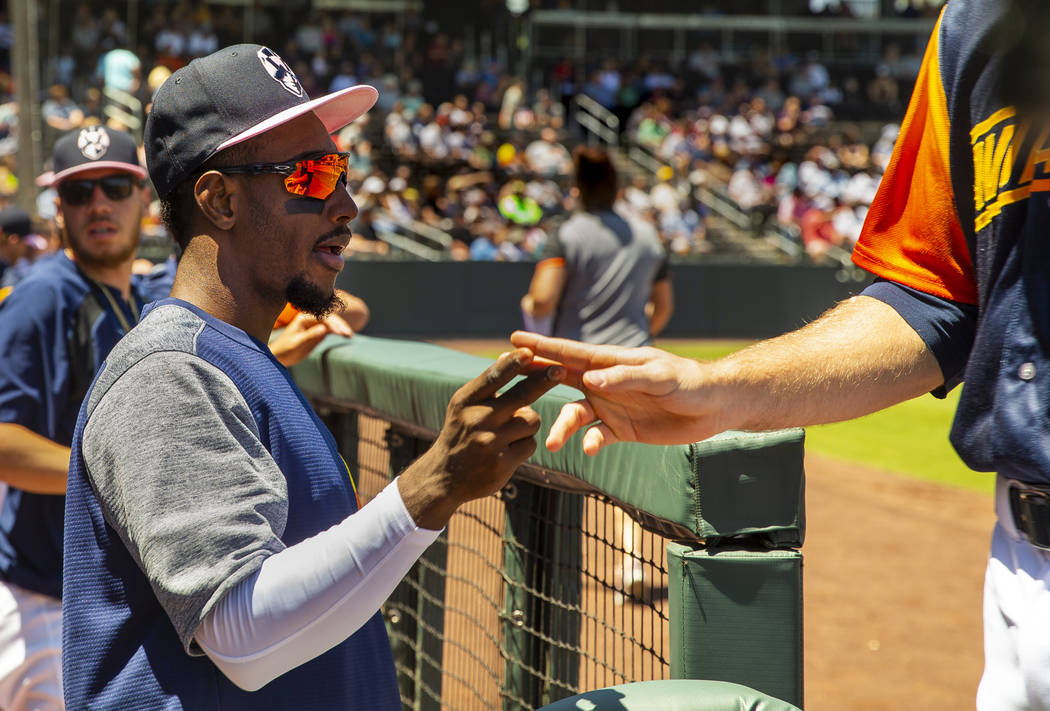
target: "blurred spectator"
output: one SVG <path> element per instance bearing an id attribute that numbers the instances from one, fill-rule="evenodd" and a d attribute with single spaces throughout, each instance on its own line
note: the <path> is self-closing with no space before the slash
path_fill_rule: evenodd
<path id="1" fill-rule="evenodd" d="M 507 184 L 501 189 L 498 201 L 499 213 L 512 224 L 529 226 L 537 224 L 543 216 L 543 212 L 536 200 L 526 194 L 526 184 L 520 180 L 516 180 Z"/>
<path id="2" fill-rule="evenodd" d="M 538 137 L 527 146 L 524 153 L 525 163 L 529 170 L 540 175 L 551 176 L 568 174 L 571 169 L 571 157 L 567 149 L 557 139 L 557 132 L 552 128 L 548 127 L 542 129 Z"/>
<path id="3" fill-rule="evenodd" d="M 127 49 L 117 48 L 106 52 L 100 61 L 98 72 L 102 79 L 104 87 L 133 94 L 138 89 L 141 77 L 141 61 L 136 54 Z"/>
<path id="4" fill-rule="evenodd" d="M 868 85 L 867 89 L 868 99 L 880 116 L 887 116 L 899 114 L 901 108 L 899 87 L 897 81 L 892 75 L 888 66 L 880 63 L 876 68 L 875 75 Z"/>
<path id="5" fill-rule="evenodd" d="M 17 102 L 12 100 L 0 103 L 0 157 L 16 155 L 18 149 L 19 121 L 19 107 Z"/>
<path id="6" fill-rule="evenodd" d="M 78 128 L 84 121 L 84 113 L 76 103 L 70 98 L 68 88 L 61 84 L 55 84 L 48 89 L 48 99 L 43 102 L 40 113 L 53 137 L 47 141 L 50 146 L 58 134 Z"/>
<path id="7" fill-rule="evenodd" d="M 524 101 L 524 87 L 523 82 L 519 79 L 513 79 L 507 85 L 503 92 L 500 102 L 500 108 L 498 118 L 498 124 L 500 128 L 506 130 L 510 129 L 513 125 L 514 116 Z"/>
<path id="8" fill-rule="evenodd" d="M 872 104 L 868 65 L 859 65 L 844 48 L 832 64 L 816 50 L 777 54 L 771 47 L 756 47 L 746 56 L 735 56 L 713 42 L 701 42 L 674 65 L 647 56 L 643 45 L 636 57 L 578 66 L 568 57 L 532 64 L 526 81 L 509 73 L 509 57 L 480 42 L 468 46 L 449 28 L 412 11 L 395 19 L 384 13 L 336 9 L 312 12 L 304 20 L 288 9 L 257 2 L 253 10 L 253 37 L 278 49 L 314 91 L 334 91 L 366 81 L 382 92 L 373 123 L 357 122 L 336 137 L 338 145 L 351 152 L 351 174 L 358 185 L 374 172 L 386 187 L 399 165 L 408 167 L 403 189 L 381 196 L 403 215 L 456 233 L 454 253 L 465 256 L 477 222 L 490 228 L 508 184 L 519 179 L 543 215 L 532 229 L 506 235 L 502 242 L 527 254 L 534 253 L 568 203 L 566 157 L 580 137 L 566 119 L 570 101 L 581 89 L 617 114 L 627 140 L 645 147 L 675 178 L 640 175 L 623 194 L 637 217 L 659 227 L 663 242 L 683 256 L 709 250 L 703 207 L 696 198 L 701 187 L 740 198 L 749 211 L 768 216 L 801 185 L 806 195 L 822 189 L 856 211 L 864 207 L 885 166 L 892 139 L 838 130 L 836 120 L 898 119 L 902 107 L 880 88 L 872 95 L 884 105 Z M 148 4 L 135 36 L 143 38 L 138 57 L 148 67 L 177 67 L 216 45 L 240 41 L 244 33 L 243 8 L 188 0 Z M 130 35 L 122 14 L 86 1 L 75 4 L 64 56 L 57 57 L 48 71 L 65 86 L 87 122 L 103 120 L 100 87 L 108 50 L 121 50 Z M 918 69 L 919 54 L 889 38 L 879 59 L 902 94 Z M 17 108 L 12 104 L 0 108 L 0 155 L 17 147 Z M 446 185 L 460 176 L 487 174 L 489 182 L 431 195 L 429 176 L 438 176 Z M 835 160 L 809 152 L 813 145 L 827 141 Z M 651 190 L 662 207 L 635 205 Z M 135 94 L 148 105 L 153 78 Z M 848 216 L 840 209 L 836 220 L 843 224 Z"/>
<path id="9" fill-rule="evenodd" d="M 353 63 L 348 60 L 343 60 L 340 65 L 339 71 L 333 76 L 329 84 L 328 91 L 335 92 L 360 83 L 357 78 L 354 72 Z"/>
<path id="10" fill-rule="evenodd" d="M 97 51 L 101 32 L 99 22 L 88 3 L 82 2 L 77 5 L 74 15 L 71 32 L 71 40 L 78 63 L 84 64 L 90 61 Z"/>
<path id="11" fill-rule="evenodd" d="M 105 9 L 99 27 L 100 33 L 99 48 L 106 50 L 111 50 L 126 45 L 127 41 L 127 29 L 125 24 L 117 12 L 115 8 L 110 7 Z"/>
<path id="12" fill-rule="evenodd" d="M 687 62 L 688 68 L 695 78 L 702 82 L 709 82 L 721 76 L 720 61 L 718 53 L 709 42 L 703 42 L 690 53 Z"/>
<path id="13" fill-rule="evenodd" d="M 205 56 L 218 50 L 219 46 L 219 40 L 209 21 L 195 27 L 190 34 L 187 40 L 186 47 L 186 53 L 189 59 Z"/>
<path id="14" fill-rule="evenodd" d="M 36 258 L 48 251 L 48 243 L 33 227 L 30 215 L 22 208 L 11 206 L 0 211 L 0 289 L 13 286 L 24 277 Z"/>
<path id="15" fill-rule="evenodd" d="M 3 66 L 10 66 L 10 51 L 14 43 L 14 34 L 6 8 L 0 11 L 0 59 L 3 59 Z"/>

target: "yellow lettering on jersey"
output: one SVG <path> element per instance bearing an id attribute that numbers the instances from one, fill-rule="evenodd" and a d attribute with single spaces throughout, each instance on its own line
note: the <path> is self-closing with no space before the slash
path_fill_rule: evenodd
<path id="1" fill-rule="evenodd" d="M 980 213 L 990 199 L 985 192 L 985 187 L 987 183 L 986 177 L 984 171 L 986 164 L 985 158 L 986 146 L 986 140 L 978 140 L 973 144 L 974 162 L 974 195 L 976 212 Z"/>
<path id="2" fill-rule="evenodd" d="M 974 166 L 974 199 L 976 211 L 975 228 L 981 230 L 1008 205 L 1026 199 L 1031 193 L 1050 191 L 1050 131 L 1042 129 L 1026 154 L 1020 154 L 1030 127 L 1028 123 L 1015 124 L 1015 112 L 1011 107 L 999 111 L 977 125 L 971 132 Z M 1017 175 L 1019 165 L 1023 167 Z"/>
<path id="3" fill-rule="evenodd" d="M 1036 166 L 1042 164 L 1044 173 L 1048 161 L 1050 161 L 1050 147 L 1046 147 L 1048 137 L 1048 132 L 1045 128 L 1040 134 L 1034 145 L 1041 147 L 1037 150 L 1034 150 L 1029 154 L 1024 171 L 1018 180 L 1018 184 L 1024 184 L 1032 181 L 1035 177 Z"/>
<path id="4" fill-rule="evenodd" d="M 1007 185 L 1012 174 L 1014 166 L 1015 146 L 1014 138 L 1015 126 L 1011 124 L 1004 127 L 996 147 L 995 156 L 993 161 L 994 181 L 989 187 L 991 192 L 996 192 Z M 1023 126 L 1018 138 L 1018 142 L 1023 141 Z"/>
<path id="5" fill-rule="evenodd" d="M 990 132 L 1000 123 L 1012 118 L 1016 115 L 1016 111 L 1014 107 L 1006 107 L 993 113 L 990 117 L 979 123 L 971 129 L 971 143 L 975 142 L 982 136 Z"/>

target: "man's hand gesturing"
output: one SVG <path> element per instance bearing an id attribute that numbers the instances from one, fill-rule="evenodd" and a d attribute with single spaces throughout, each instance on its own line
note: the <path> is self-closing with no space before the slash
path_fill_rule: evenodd
<path id="1" fill-rule="evenodd" d="M 536 446 L 534 437 L 540 426 L 540 417 L 529 405 L 562 380 L 565 369 L 555 365 L 533 373 L 502 394 L 498 391 L 516 376 L 531 372 L 533 354 L 525 348 L 501 355 L 498 361 L 455 392 L 448 405 L 445 422 L 433 446 L 400 475 L 398 486 L 407 510 L 421 528 L 436 529 L 443 527 L 456 509 L 465 502 L 492 494 L 504 486 L 516 468 L 532 454 Z"/>

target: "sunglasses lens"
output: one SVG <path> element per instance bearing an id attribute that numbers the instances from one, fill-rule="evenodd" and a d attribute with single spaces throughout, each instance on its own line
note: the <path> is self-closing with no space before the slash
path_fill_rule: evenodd
<path id="1" fill-rule="evenodd" d="M 291 194 L 320 199 L 326 199 L 333 193 L 341 177 L 346 173 L 348 166 L 347 156 L 333 152 L 315 159 L 304 160 L 296 162 L 296 171 L 285 179 L 284 183 L 287 190 Z"/>
<path id="2" fill-rule="evenodd" d="M 99 183 L 106 197 L 114 201 L 118 201 L 126 199 L 131 195 L 134 185 L 134 181 L 132 177 L 127 174 L 122 176 L 112 176 L 100 179 Z"/>
<path id="3" fill-rule="evenodd" d="M 58 188 L 59 195 L 64 203 L 75 206 L 81 206 L 90 202 L 96 185 L 100 186 L 105 196 L 112 201 L 120 201 L 128 198 L 131 194 L 135 184 L 134 178 L 129 175 L 118 175 L 105 177 L 97 180 L 68 180 L 61 183 Z"/>
<path id="4" fill-rule="evenodd" d="M 68 180 L 61 183 L 58 188 L 58 192 L 60 197 L 63 202 L 71 205 L 78 206 L 83 205 L 89 202 L 94 191 L 95 182 L 90 180 Z"/>

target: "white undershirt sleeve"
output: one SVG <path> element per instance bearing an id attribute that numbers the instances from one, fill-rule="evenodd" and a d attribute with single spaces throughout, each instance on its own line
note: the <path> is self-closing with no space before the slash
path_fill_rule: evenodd
<path id="1" fill-rule="evenodd" d="M 373 616 L 425 549 L 436 539 L 441 532 L 418 528 L 406 510 L 395 480 L 368 504 L 336 526 L 268 557 L 257 572 L 232 588 L 205 617 L 194 636 L 201 649 L 234 684 L 249 691 L 256 690 L 277 677 L 341 643 Z"/>

